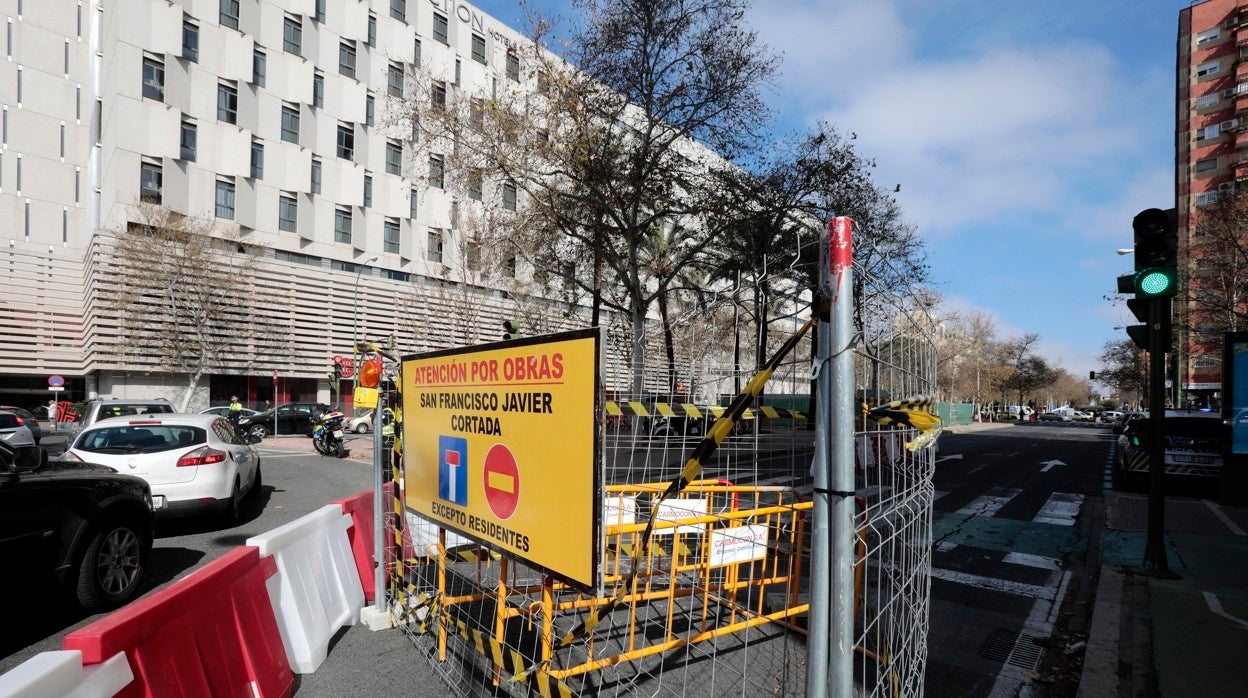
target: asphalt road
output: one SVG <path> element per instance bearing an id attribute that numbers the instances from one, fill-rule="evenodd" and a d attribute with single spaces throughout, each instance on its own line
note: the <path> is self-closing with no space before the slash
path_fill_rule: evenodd
<path id="1" fill-rule="evenodd" d="M 340 498 L 373 488 L 373 476 L 370 463 L 349 459 L 334 459 L 317 455 L 308 443 L 307 452 L 279 449 L 263 444 L 259 445 L 264 482 L 260 494 L 249 499 L 244 511 L 244 522 L 234 528 L 224 528 L 209 520 L 188 519 L 157 523 L 156 536 L 144 585 L 144 595 L 174 581 L 256 535 L 273 529 Z M 40 652 L 61 649 L 64 635 L 99 618 L 105 614 L 85 614 L 59 595 L 49 592 L 38 598 L 7 599 L 0 601 L 5 620 L 0 636 L 0 674 Z M 47 444 L 51 454 L 56 455 L 64 448 L 53 439 Z"/>
<path id="2" fill-rule="evenodd" d="M 1086 602 L 1091 571 L 1084 565 L 1092 533 L 1100 527 L 1105 467 L 1114 437 L 1108 425 L 1042 422 L 943 436 L 936 468 L 930 626 L 925 691 L 928 696 L 1014 695 L 1028 677 L 1038 676 L 1046 696 L 1073 696 L 1078 684 L 1079 631 L 1091 607 Z"/>

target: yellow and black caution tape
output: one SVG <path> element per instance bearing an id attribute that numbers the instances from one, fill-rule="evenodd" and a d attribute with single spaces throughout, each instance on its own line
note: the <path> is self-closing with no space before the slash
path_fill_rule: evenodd
<path id="1" fill-rule="evenodd" d="M 869 409 L 864 403 L 863 408 L 866 418 L 882 426 L 898 426 L 917 429 L 920 433 L 915 439 L 906 443 L 906 448 L 912 452 L 924 447 L 933 442 L 941 430 L 941 420 L 934 412 L 936 401 L 933 397 L 922 396 L 903 400 L 898 400 Z"/>
<path id="2" fill-rule="evenodd" d="M 709 415 L 719 418 L 728 409 L 720 405 L 705 405 L 700 407 L 693 403 L 678 403 L 656 402 L 650 407 L 639 401 L 606 401 L 604 410 L 608 416 L 619 417 L 623 416 L 680 418 L 685 417 L 699 421 Z M 805 420 L 807 415 L 797 410 L 777 408 L 765 405 L 760 407 L 756 411 L 746 407 L 738 418 L 745 420 L 757 419 L 759 411 L 763 417 L 774 419 L 786 419 Z"/>
<path id="3" fill-rule="evenodd" d="M 631 570 L 618 584 L 609 601 L 596 611 L 589 613 L 581 623 L 562 637 L 554 646 L 552 654 L 591 634 L 599 623 L 624 603 L 626 596 L 649 553 L 653 529 L 656 523 L 660 503 L 677 494 L 698 478 L 709 458 L 732 431 L 734 425 L 746 411 L 748 403 L 758 396 L 776 369 L 818 319 L 816 312 L 798 331 L 785 341 L 771 358 L 753 377 L 727 408 L 720 408 L 722 415 L 715 411 L 717 406 L 710 406 L 711 411 L 719 417 L 702 440 L 697 444 L 680 473 L 652 503 L 650 515 L 637 547 L 633 550 Z M 545 671 L 552 659 L 546 659 L 528 669 L 514 672 L 513 681 L 522 682 Z"/>

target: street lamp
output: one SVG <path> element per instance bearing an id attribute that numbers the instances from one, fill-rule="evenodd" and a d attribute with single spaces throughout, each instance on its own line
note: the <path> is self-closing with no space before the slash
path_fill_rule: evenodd
<path id="1" fill-rule="evenodd" d="M 1116 253 L 1121 256 L 1121 255 L 1134 254 L 1134 248 L 1121 248 L 1116 250 Z"/>
<path id="2" fill-rule="evenodd" d="M 353 330 L 352 353 L 353 358 L 352 383 L 352 392 L 354 397 L 354 389 L 356 384 L 359 367 L 358 336 L 358 295 L 360 278 L 367 265 L 376 262 L 380 257 L 374 256 L 359 264 L 354 284 L 353 299 Z M 353 397 L 352 416 L 355 417 L 354 399 Z"/>

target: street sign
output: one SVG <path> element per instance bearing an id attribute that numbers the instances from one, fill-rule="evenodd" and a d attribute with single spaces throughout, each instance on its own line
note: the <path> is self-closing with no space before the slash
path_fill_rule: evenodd
<path id="1" fill-rule="evenodd" d="M 603 569 L 603 487 L 599 408 L 596 404 L 601 377 L 601 332 L 596 328 L 403 357 L 401 381 L 407 510 L 442 528 L 474 540 L 583 589 L 600 589 Z"/>
<path id="2" fill-rule="evenodd" d="M 65 380 L 62 376 L 54 374 L 48 377 L 47 382 L 50 388 L 55 389 L 59 389 L 64 386 Z"/>

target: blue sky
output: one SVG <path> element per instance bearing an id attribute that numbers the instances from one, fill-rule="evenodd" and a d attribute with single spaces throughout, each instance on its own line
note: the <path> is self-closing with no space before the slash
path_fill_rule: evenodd
<path id="1" fill-rule="evenodd" d="M 1175 51 L 1179 10 L 1190 3 L 1173 0 L 996 0 L 757 0 L 747 20 L 783 59 L 780 76 L 768 93 L 782 133 L 826 119 L 843 131 L 857 132 L 860 153 L 877 161 L 876 180 L 885 187 L 900 183 L 899 202 L 926 241 L 934 284 L 945 300 L 945 311 L 984 311 L 994 316 L 1000 336 L 1038 333 L 1042 355 L 1077 377 L 1099 368 L 1096 358 L 1106 341 L 1126 337 L 1112 327 L 1135 323 L 1124 306 L 1104 299 L 1115 291 L 1115 277 L 1132 269 L 1132 258 L 1114 252 L 1132 244 L 1131 218 L 1143 208 L 1173 206 Z M 520 15 L 514 0 L 482 0 L 473 4 L 510 24 Z M 534 2 L 535 7 L 567 13 L 567 1 Z"/>

